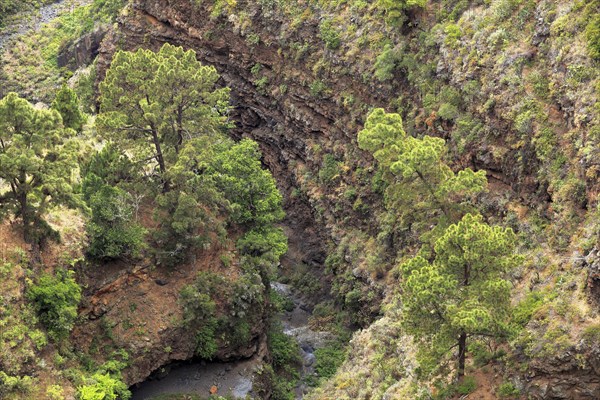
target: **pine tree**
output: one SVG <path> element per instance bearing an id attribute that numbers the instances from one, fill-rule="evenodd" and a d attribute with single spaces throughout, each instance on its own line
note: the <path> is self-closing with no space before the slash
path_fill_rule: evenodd
<path id="1" fill-rule="evenodd" d="M 0 101 L 0 180 L 3 190 L 0 196 L 0 211 L 3 216 L 10 214 L 20 217 L 23 223 L 23 235 L 27 242 L 37 244 L 54 232 L 43 219 L 44 214 L 51 205 L 63 205 L 74 207 L 82 205 L 81 199 L 74 193 L 72 185 L 72 173 L 77 170 L 77 144 L 69 136 L 73 131 L 63 127 L 61 116 L 56 110 L 38 110 L 27 101 L 18 97 L 16 93 L 10 93 Z"/>
<path id="2" fill-rule="evenodd" d="M 168 169 L 175 164 L 177 157 L 185 142 L 192 138 L 202 135 L 213 135 L 223 130 L 227 123 L 229 88 L 215 88 L 219 77 L 214 67 L 203 65 L 197 61 L 195 52 L 191 50 L 185 51 L 180 47 L 165 44 L 158 52 L 143 49 L 133 52 L 120 51 L 116 54 L 104 80 L 100 86 L 101 113 L 97 120 L 97 126 L 106 138 L 113 140 L 118 147 L 133 155 L 135 161 L 151 161 L 157 164 L 164 191 L 169 189 Z"/>
<path id="3" fill-rule="evenodd" d="M 248 139 L 244 139 L 227 150 L 218 154 L 208 172 L 213 175 L 218 189 L 222 192 L 229 203 L 229 214 L 232 221 L 238 224 L 243 224 L 249 227 L 258 227 L 268 225 L 280 221 L 284 215 L 282 208 L 282 197 L 277 189 L 272 175 L 262 167 L 259 148 L 257 143 Z"/>
<path id="4" fill-rule="evenodd" d="M 383 171 L 383 178 L 388 184 L 385 193 L 386 208 L 403 229 L 410 229 L 417 235 L 428 229 L 432 224 L 439 225 L 439 233 L 448 225 L 459 220 L 467 212 L 472 211 L 471 203 L 472 197 L 486 189 L 487 181 L 484 170 L 475 172 L 468 167 L 455 173 L 445 161 L 447 148 L 443 139 L 425 135 L 421 138 L 416 138 L 406 134 L 404 130 L 401 115 L 393 113 L 387 113 L 379 107 L 369 115 L 362 130 L 358 135 L 358 144 L 360 148 L 371 152 Z"/>
<path id="5" fill-rule="evenodd" d="M 407 332 L 415 335 L 420 346 L 420 359 L 424 370 L 432 369 L 451 350 L 458 347 L 457 372 L 459 378 L 464 376 L 467 340 L 474 337 L 501 337 L 507 334 L 510 314 L 510 284 L 505 275 L 520 263 L 521 257 L 514 254 L 516 237 L 511 228 L 492 227 L 484 223 L 480 215 L 466 214 L 459 223 L 451 225 L 435 243 L 435 255 L 432 262 L 418 255 L 399 266 L 403 274 L 402 284 L 403 323 Z"/>
<path id="6" fill-rule="evenodd" d="M 63 85 L 61 89 L 57 93 L 55 99 L 52 103 L 51 108 L 58 111 L 62 117 L 63 124 L 66 128 L 70 128 L 80 133 L 81 131 L 86 119 L 84 114 L 80 111 L 79 104 L 79 100 L 75 92 L 66 85 Z"/>

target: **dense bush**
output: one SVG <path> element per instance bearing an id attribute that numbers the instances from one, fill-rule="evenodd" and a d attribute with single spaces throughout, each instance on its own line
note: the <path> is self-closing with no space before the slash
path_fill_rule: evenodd
<path id="1" fill-rule="evenodd" d="M 384 14 L 387 23 L 393 26 L 401 26 L 406 21 L 406 11 L 412 9 L 425 7 L 427 0 L 377 0 L 376 5 Z"/>
<path id="2" fill-rule="evenodd" d="M 40 276 L 37 283 L 31 286 L 28 291 L 28 297 L 34 304 L 36 308 L 41 322 L 47 329 L 50 337 L 56 340 L 64 339 L 69 333 L 73 326 L 77 313 L 77 307 L 81 298 L 81 289 L 73 277 L 73 271 L 61 270 L 56 271 L 56 275 L 52 275 L 45 273 Z"/>
<path id="3" fill-rule="evenodd" d="M 30 376 L 11 376 L 7 374 L 3 371 L 0 371 L 0 395 L 8 395 L 12 393 L 18 393 L 25 394 L 30 392 L 34 381 Z"/>
<path id="4" fill-rule="evenodd" d="M 374 66 L 374 74 L 376 78 L 380 81 L 386 81 L 392 79 L 394 71 L 397 65 L 400 60 L 400 55 L 398 51 L 387 44 L 381 53 L 376 59 Z"/>
<path id="5" fill-rule="evenodd" d="M 326 19 L 321 22 L 319 27 L 320 35 L 325 44 L 326 48 L 333 50 L 337 49 L 341 45 L 341 40 L 340 35 L 332 20 Z"/>
<path id="6" fill-rule="evenodd" d="M 285 400 L 291 400 L 295 398 L 293 390 L 300 376 L 298 370 L 301 364 L 298 342 L 294 338 L 284 333 L 280 323 L 273 323 L 268 332 L 268 346 L 272 359 L 267 378 L 270 380 L 267 383 L 270 387 L 273 393 L 272 399 Z"/>
<path id="7" fill-rule="evenodd" d="M 588 42 L 588 50 L 591 57 L 595 59 L 600 59 L 600 14 L 596 14 L 591 20 L 588 24 L 585 31 L 585 35 Z"/>
<path id="8" fill-rule="evenodd" d="M 184 325 L 195 330 L 196 346 L 195 352 L 199 357 L 210 360 L 218 349 L 216 338 L 218 323 L 216 316 L 216 304 L 212 297 L 215 293 L 218 287 L 225 287 L 225 283 L 224 279 L 214 274 L 206 272 L 201 272 L 197 278 L 195 284 L 185 286 L 181 291 L 179 300 L 184 312 Z"/>
<path id="9" fill-rule="evenodd" d="M 322 348 L 316 349 L 314 353 L 316 358 L 315 370 L 319 377 L 326 379 L 332 377 L 345 359 L 346 353 L 342 347 L 336 344 L 334 344 Z"/>
<path id="10" fill-rule="evenodd" d="M 107 373 L 96 373 L 87 380 L 87 384 L 78 388 L 78 400 L 125 400 L 129 399 L 131 395 L 126 384 L 121 379 L 114 377 Z"/>
<path id="11" fill-rule="evenodd" d="M 125 257 L 138 257 L 146 245 L 144 240 L 145 230 L 137 221 L 137 207 L 131 194 L 116 185 L 126 184 L 134 179 L 133 166 L 128 157 L 117 149 L 113 144 L 108 143 L 102 150 L 94 154 L 82 169 L 84 176 L 82 187 L 84 198 L 92 212 L 91 220 L 86 227 L 90 241 L 87 253 L 92 257 L 100 259 L 113 259 Z"/>
<path id="12" fill-rule="evenodd" d="M 55 99 L 52 103 L 51 107 L 59 112 L 62 117 L 63 125 L 67 128 L 71 128 L 77 132 L 81 131 L 86 119 L 84 115 L 80 110 L 79 105 L 79 100 L 76 93 L 66 85 L 63 84 L 62 88 L 57 91 Z"/>
<path id="13" fill-rule="evenodd" d="M 548 300 L 544 294 L 540 292 L 535 291 L 527 294 L 524 299 L 521 300 L 514 309 L 512 315 L 513 322 L 519 326 L 524 327 L 530 320 L 537 310 L 543 306 Z"/>
<path id="14" fill-rule="evenodd" d="M 267 225 L 281 220 L 284 215 L 282 208 L 282 197 L 276 187 L 274 179 L 268 170 L 262 168 L 258 144 L 251 140 L 245 139 L 218 154 L 208 171 L 213 177 L 217 187 L 229 202 L 228 212 L 230 221 L 239 224 L 243 224 L 250 227 Z"/>
<path id="15" fill-rule="evenodd" d="M 130 194 L 116 187 L 104 185 L 100 190 L 91 196 L 89 203 L 92 213 L 92 218 L 87 227 L 90 243 L 88 252 L 92 257 L 102 259 L 112 259 L 126 257 L 139 257 L 145 245 L 144 238 L 146 230 L 134 221 L 134 206 Z"/>
<path id="16" fill-rule="evenodd" d="M 515 387 L 515 385 L 509 382 L 506 382 L 501 384 L 498 388 L 498 393 L 501 398 L 516 398 L 520 395 L 520 391 L 519 389 Z"/>

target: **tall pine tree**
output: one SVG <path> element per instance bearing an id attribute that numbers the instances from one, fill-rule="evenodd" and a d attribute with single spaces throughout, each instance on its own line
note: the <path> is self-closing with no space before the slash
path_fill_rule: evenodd
<path id="1" fill-rule="evenodd" d="M 431 236 L 434 238 L 450 224 L 459 220 L 466 212 L 473 211 L 472 198 L 486 189 L 487 179 L 483 170 L 475 172 L 469 168 L 454 172 L 445 161 L 447 148 L 443 139 L 425 135 L 421 138 L 409 136 L 404 130 L 401 115 L 393 113 L 386 113 L 382 108 L 377 108 L 368 116 L 363 129 L 358 135 L 358 144 L 361 149 L 371 152 L 382 170 L 384 180 L 387 184 L 385 195 L 385 201 L 388 212 L 388 223 L 393 226 L 391 230 L 407 230 L 417 237 L 429 230 L 431 225 L 438 227 Z"/>
<path id="2" fill-rule="evenodd" d="M 403 323 L 407 332 L 415 335 L 419 344 L 421 365 L 425 370 L 432 369 L 452 349 L 457 348 L 457 373 L 459 378 L 464 377 L 467 340 L 474 337 L 501 337 L 507 334 L 510 314 L 510 283 L 506 278 L 507 273 L 519 264 L 521 258 L 514 254 L 516 237 L 512 230 L 488 226 L 479 215 L 466 214 L 459 223 L 451 225 L 435 243 L 435 255 L 432 262 L 418 255 L 400 266 L 403 276 L 401 285 L 402 291 Z"/>
<path id="3" fill-rule="evenodd" d="M 41 240 L 54 232 L 42 217 L 50 206 L 60 204 L 72 207 L 82 205 L 81 199 L 74 193 L 72 185 L 72 173 L 77 170 L 77 143 L 69 138 L 73 130 L 64 128 L 60 114 L 55 110 L 40 110 L 35 108 L 27 101 L 18 97 L 16 93 L 10 93 L 0 101 L 0 182 L 3 189 L 0 195 L 0 211 L 3 216 L 11 214 L 20 218 L 23 223 L 23 234 L 26 241 L 33 244 L 39 244 Z"/>
<path id="4" fill-rule="evenodd" d="M 106 138 L 112 140 L 121 149 L 130 152 L 139 161 L 153 162 L 157 165 L 164 191 L 168 191 L 170 183 L 167 171 L 174 165 L 185 142 L 201 135 L 209 135 L 221 132 L 226 125 L 229 97 L 229 88 L 216 88 L 219 76 L 214 67 L 202 65 L 196 58 L 196 53 L 192 50 L 185 51 L 180 47 L 165 44 L 159 52 L 143 49 L 133 52 L 120 51 L 116 54 L 104 80 L 100 86 L 101 112 L 97 119 L 97 126 Z"/>

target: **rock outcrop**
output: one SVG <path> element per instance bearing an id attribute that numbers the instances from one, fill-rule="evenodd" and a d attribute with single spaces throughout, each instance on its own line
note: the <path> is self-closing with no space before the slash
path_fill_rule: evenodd
<path id="1" fill-rule="evenodd" d="M 81 67 L 91 64 L 97 56 L 99 52 L 100 45 L 107 31 L 107 27 L 97 27 L 95 30 L 81 37 L 72 43 L 69 43 L 62 47 L 59 51 L 57 62 L 59 67 L 66 67 L 74 71 Z"/>

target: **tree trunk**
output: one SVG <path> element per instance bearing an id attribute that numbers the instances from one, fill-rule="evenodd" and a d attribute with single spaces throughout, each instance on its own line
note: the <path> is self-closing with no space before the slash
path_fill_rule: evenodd
<path id="1" fill-rule="evenodd" d="M 467 336 L 464 330 L 460 335 L 458 345 L 459 345 L 458 356 L 458 380 L 461 381 L 464 376 L 465 372 L 466 347 L 466 342 Z"/>
<path id="2" fill-rule="evenodd" d="M 164 159 L 157 131 L 153 124 L 151 126 L 153 142 L 155 146 L 156 152 L 156 158 L 158 162 L 163 181 L 163 192 L 165 193 L 169 191 L 169 184 L 165 177 L 166 175 L 166 168 Z"/>
<path id="3" fill-rule="evenodd" d="M 20 212 L 23 223 L 23 238 L 26 243 L 31 243 L 32 239 L 31 234 L 31 220 L 28 208 L 27 197 L 26 192 L 21 191 L 18 196 L 18 199 L 20 208 Z"/>

